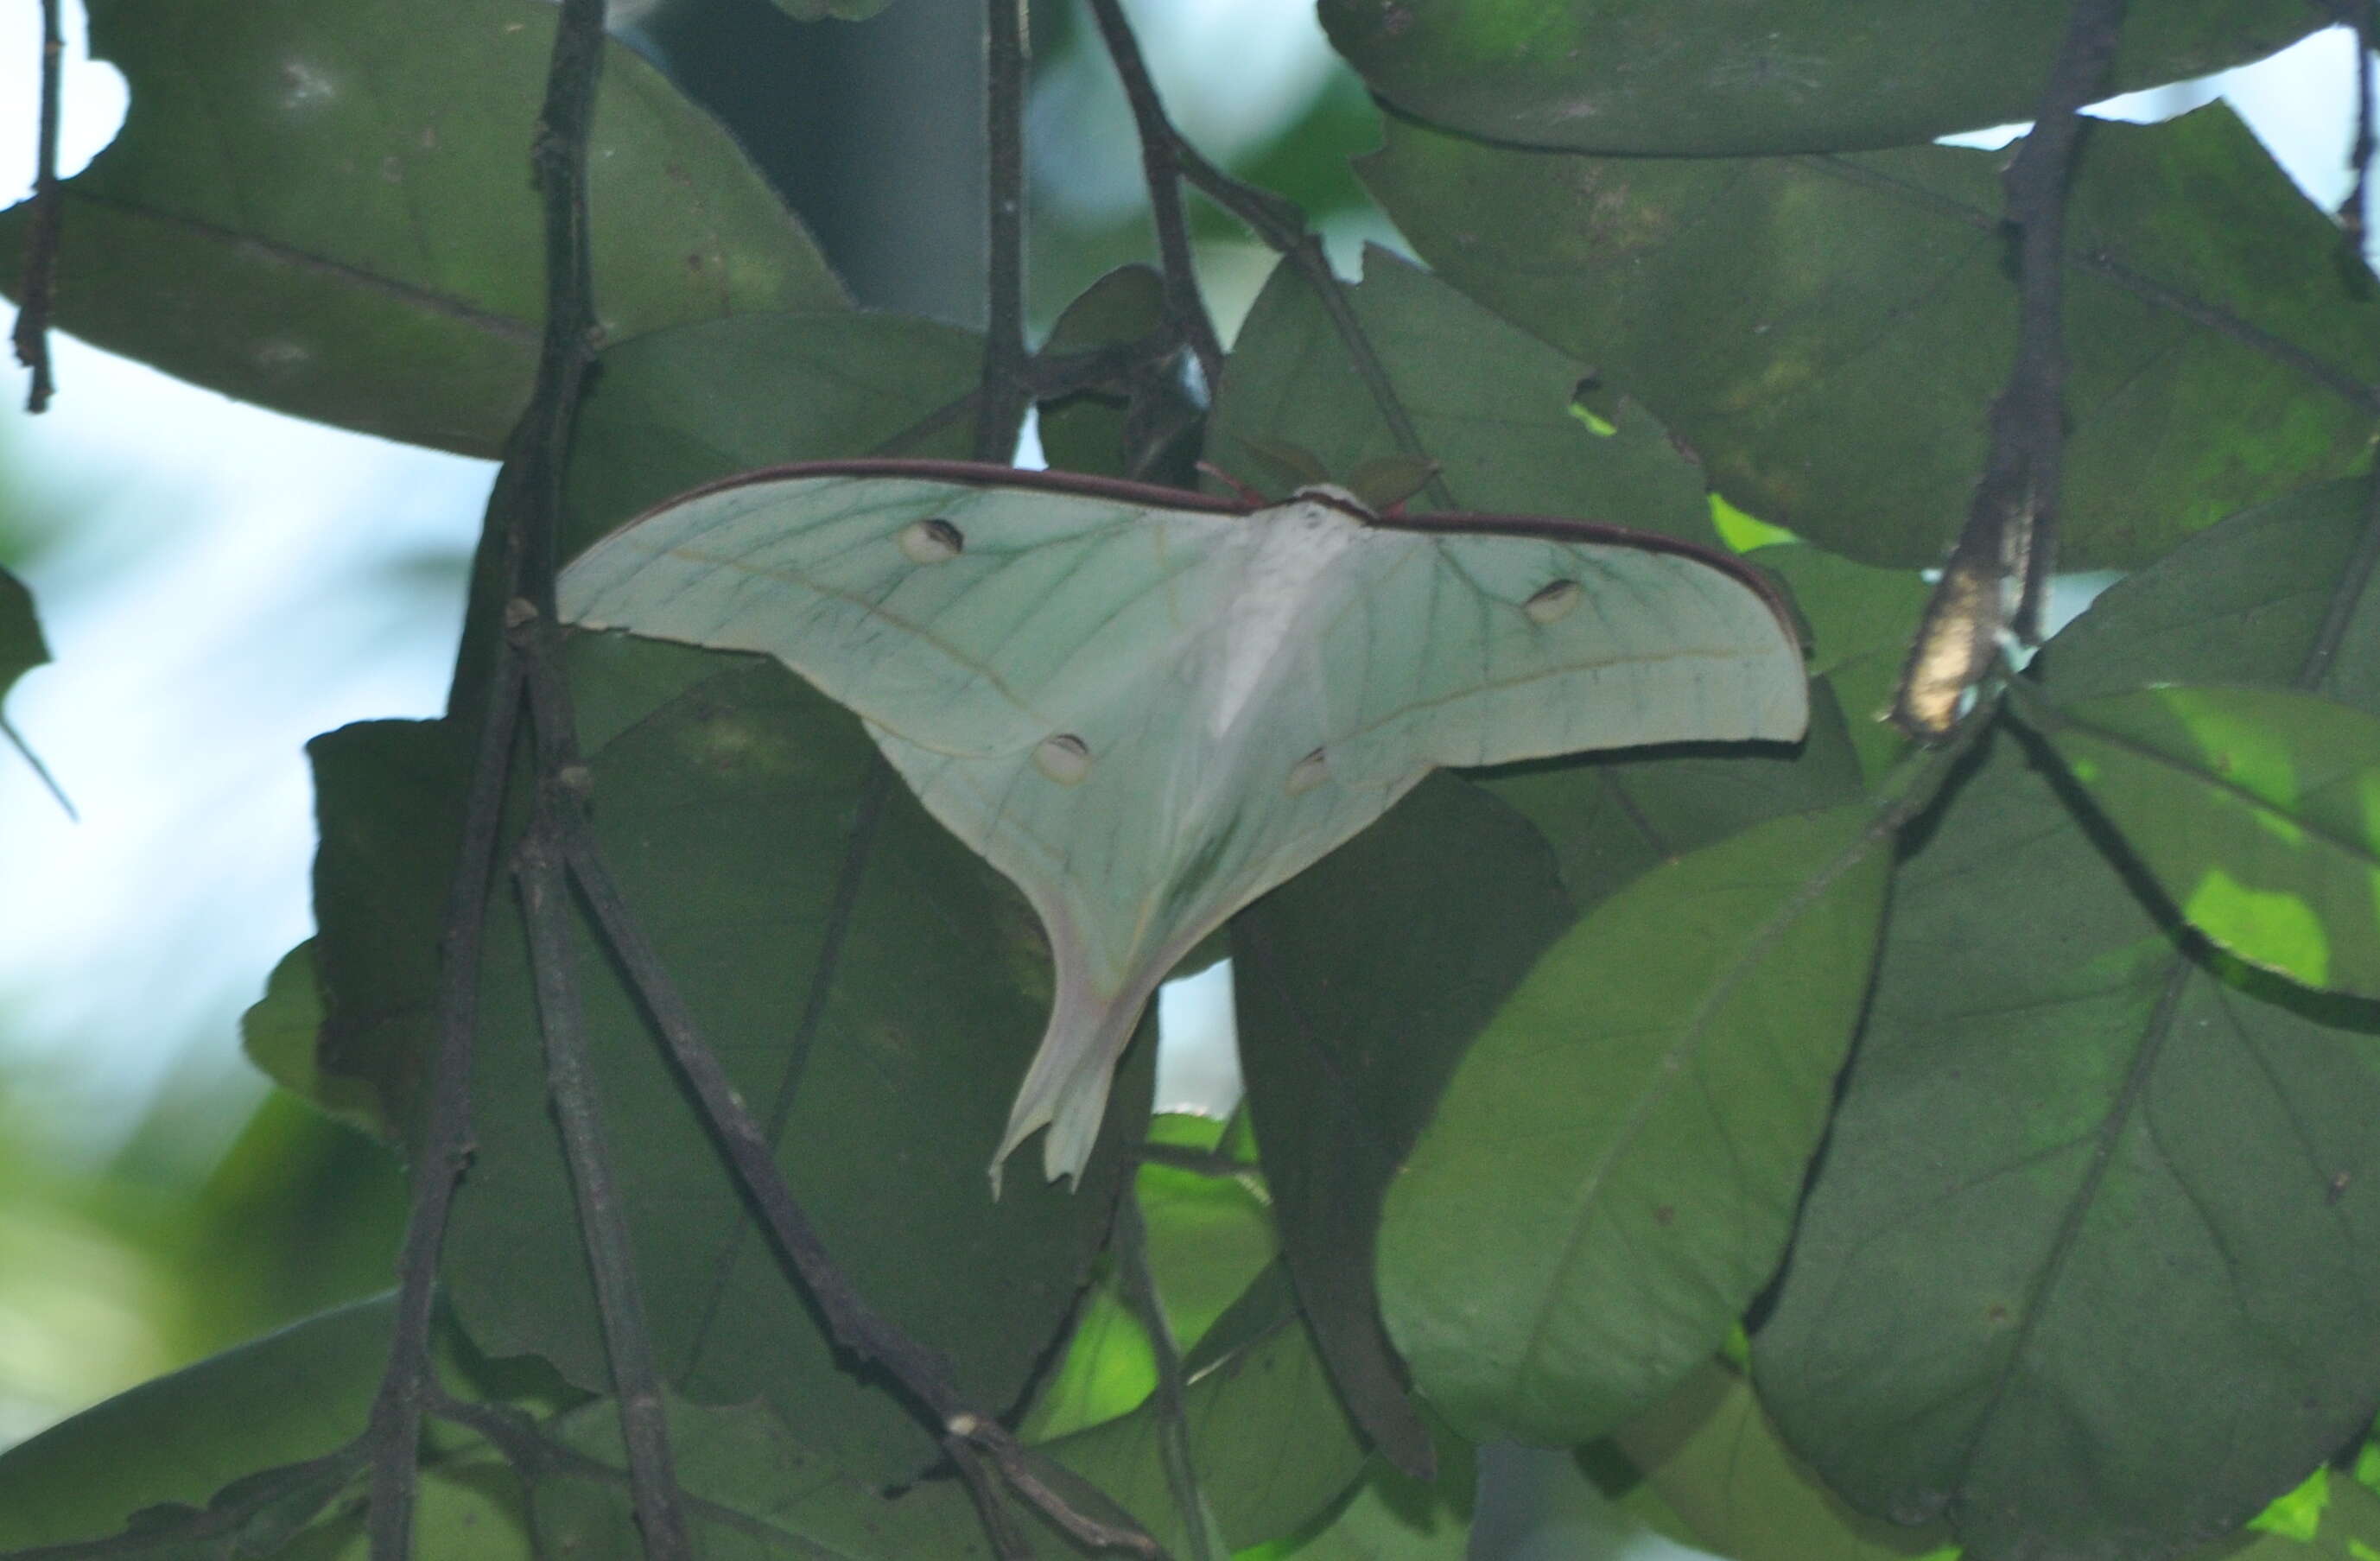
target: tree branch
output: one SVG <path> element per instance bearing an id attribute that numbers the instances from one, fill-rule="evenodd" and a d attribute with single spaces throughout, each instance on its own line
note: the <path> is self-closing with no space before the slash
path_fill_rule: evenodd
<path id="1" fill-rule="evenodd" d="M 1208 1524 L 1205 1501 L 1198 1485 L 1187 1430 L 1183 1366 L 1179 1347 L 1163 1308 L 1148 1257 L 1147 1228 L 1135 1185 L 1128 1180 L 1117 1204 L 1113 1237 L 1123 1297 L 1140 1322 L 1152 1349 L 1158 1377 L 1154 1395 L 1159 1451 L 1170 1491 L 1184 1526 L 1189 1561 L 1220 1561 L 1220 1550 Z"/>
<path id="2" fill-rule="evenodd" d="M 1345 287 L 1332 270 L 1317 236 L 1306 229 L 1303 212 L 1289 200 L 1228 175 L 1181 138 L 1169 122 L 1164 127 L 1186 181 L 1245 224 L 1289 264 L 1314 292 L 1402 454 L 1426 460 L 1429 455 L 1346 295 Z M 1436 508 L 1454 509 L 1457 502 L 1440 475 L 1433 470 L 1423 490 Z"/>
<path id="3" fill-rule="evenodd" d="M 686 1561 L 692 1553 L 677 1494 L 662 1393 L 593 1079 L 588 1067 L 583 1016 L 573 969 L 568 908 L 557 835 L 566 799 L 555 797 L 540 803 L 539 815 L 517 851 L 515 872 L 527 929 L 550 1093 L 576 1196 L 582 1242 L 588 1255 L 627 1458 L 634 1509 L 651 1561 Z M 545 777 L 540 791 L 565 783 Z"/>
<path id="4" fill-rule="evenodd" d="M 1996 658 L 2004 630 L 2030 643 L 2038 637 L 2040 609 L 2054 565 L 2057 518 L 2062 479 L 2065 354 L 2062 333 L 2064 220 L 2069 185 L 2082 130 L 2082 107 L 2099 93 L 2119 38 L 2125 0 L 2076 0 L 2067 34 L 2031 131 L 2003 176 L 2008 219 L 2017 237 L 2020 282 L 2018 353 L 2010 381 L 1990 413 L 1991 446 L 1966 522 L 1921 621 L 1892 709 L 1894 721 L 1921 741 L 1939 741 L 1956 722 L 1960 705 Z"/>
<path id="5" fill-rule="evenodd" d="M 592 349 L 594 321 L 586 196 L 586 151 L 604 45 L 604 0 L 562 0 L 549 65 L 546 94 L 530 151 L 544 217 L 547 308 L 537 378 L 529 403 L 510 436 L 487 514 L 499 566 L 505 632 L 496 637 L 456 860 L 442 922 L 437 1053 L 433 1060 L 428 1113 L 414 1169 L 413 1200 L 399 1263 L 398 1305 L 391 1349 L 367 1433 L 372 1458 L 369 1531 L 370 1561 L 410 1561 L 423 1396 L 431 1385 L 430 1345 L 436 1272 L 454 1196 L 471 1151 L 468 1089 L 489 889 L 528 673 L 525 658 L 550 644 L 550 636 L 522 640 L 522 631 L 551 616 L 564 462 Z"/>
<path id="6" fill-rule="evenodd" d="M 1182 168 L 1177 156 L 1178 136 L 1174 135 L 1131 28 L 1117 0 L 1091 0 L 1091 9 L 1132 111 L 1138 134 L 1168 310 L 1191 347 L 1210 400 L 1220 384 L 1223 368 L 1223 352 L 1196 277 L 1181 191 Z"/>
<path id="7" fill-rule="evenodd" d="M 61 0 L 42 0 L 42 38 L 36 173 L 19 293 L 20 306 L 11 336 L 18 359 L 31 371 L 27 407 L 33 414 L 44 412 L 55 390 L 48 339 L 49 321 L 54 309 L 58 249 L 62 224 L 62 188 L 56 173 L 62 99 L 62 54 Z"/>
<path id="8" fill-rule="evenodd" d="M 974 454 L 978 460 L 1004 465 L 1013 463 L 1027 405 L 1025 337 L 1023 102 L 1026 75 L 1026 0 L 987 0 L 987 67 L 986 132 L 989 159 L 988 226 L 989 234 L 987 332 Z"/>

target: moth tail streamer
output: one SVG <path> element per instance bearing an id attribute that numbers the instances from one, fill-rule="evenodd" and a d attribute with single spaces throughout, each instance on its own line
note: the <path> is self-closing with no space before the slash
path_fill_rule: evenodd
<path id="1" fill-rule="evenodd" d="M 1099 993 L 1081 978 L 1062 972 L 1048 1029 L 1017 1095 L 1006 1131 L 989 1168 L 992 1193 L 999 1196 L 1004 1163 L 1026 1138 L 1046 1125 L 1050 1130 L 1043 1145 L 1044 1177 L 1052 1181 L 1063 1177 L 1076 1186 L 1091 1155 L 1102 1123 L 1115 1065 L 1134 1035 L 1156 982 L 1135 983 L 1113 997 Z"/>

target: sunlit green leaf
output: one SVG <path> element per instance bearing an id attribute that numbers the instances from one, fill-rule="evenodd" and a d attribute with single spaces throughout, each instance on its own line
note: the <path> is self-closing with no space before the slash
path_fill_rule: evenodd
<path id="1" fill-rule="evenodd" d="M 1985 409 L 2005 382 L 2014 345 L 2016 296 L 2001 225 L 2000 153 L 1930 146 L 1828 158 L 1609 159 L 1498 148 L 1391 119 L 1386 149 L 1360 165 L 1367 183 L 1422 255 L 1452 284 L 1599 371 L 1697 450 L 1716 487 L 1746 509 L 1843 555 L 1881 565 L 1933 565 L 1959 527 L 1986 446 Z M 2336 224 L 2298 191 L 2236 117 L 2218 104 L 2161 126 L 2095 125 L 2085 140 L 2073 188 L 2065 321 L 2070 372 L 2060 563 L 2082 569 L 2139 563 L 2236 509 L 2351 468 L 2364 458 L 2380 363 L 2380 291 L 2339 260 Z"/>
<path id="2" fill-rule="evenodd" d="M 2197 685 L 2171 685 L 2053 706 L 2029 701 L 2022 708 L 2184 918 L 2235 955 L 2309 986 L 2380 998 L 2380 720 L 2318 696 L 2281 691 Z"/>
<path id="3" fill-rule="evenodd" d="M 1188 1438 L 1203 1494 L 1231 1548 L 1244 1548 L 1293 1533 L 1316 1519 L 1358 1479 L 1366 1455 L 1298 1314 L 1287 1274 L 1277 1266 L 1267 1270 L 1184 1361 Z M 1157 1409 L 1153 1402 L 1125 1416 L 1046 1445 L 1044 1451 L 1123 1505 L 1175 1555 L 1184 1555 L 1182 1527 L 1158 1450 Z"/>
<path id="4" fill-rule="evenodd" d="M 537 0 L 427 0 L 399 8 L 268 0 L 102 0 L 91 6 L 92 52 L 125 70 L 133 101 L 121 138 L 67 186 L 55 321 L 67 331 L 199 383 L 303 417 L 468 454 L 492 454 L 528 397 L 544 306 L 542 229 L 529 147 L 542 96 L 556 9 Z M 844 296 L 807 234 L 727 135 L 632 51 L 614 45 L 605 60 L 589 156 L 595 300 L 603 333 L 615 342 L 674 324 L 759 310 L 839 309 Z M 0 215 L 0 277 L 18 277 L 29 209 Z"/>
<path id="5" fill-rule="evenodd" d="M 1767 0 L 1757 5 L 1632 0 L 1560 0 L 1525 6 L 1480 6 L 1461 0 L 1324 0 L 1319 10 L 1334 44 L 1381 94 L 1406 113 L 1494 141 L 1608 152 L 1711 155 L 1864 149 L 1921 142 L 1947 133 L 2031 118 L 2066 32 L 2071 6 L 2063 0 L 2012 0 L 1979 10 L 1872 0 Z M 2111 93 L 2211 73 L 2265 54 L 2322 25 L 2325 18 L 2289 0 L 2168 0 L 2131 10 L 2107 90 Z"/>
<path id="6" fill-rule="evenodd" d="M 1178 1348 L 1192 1349 L 1278 1253 L 1271 1210 L 1252 1165 L 1244 1175 L 1221 1174 L 1154 1160 L 1143 1163 L 1135 1177 L 1152 1275 Z M 1033 1440 L 1050 1440 L 1131 1411 L 1157 1385 L 1154 1352 L 1137 1317 L 1121 1295 L 1111 1251 L 1099 1277 L 1083 1297 L 1065 1354 L 1038 1393 L 1022 1433 Z M 1150 1144 L 1224 1158 L 1218 1144 L 1227 1124 L 1184 1114 L 1162 1114 L 1150 1122 Z"/>
<path id="7" fill-rule="evenodd" d="M 1605 902 L 1548 953 L 1472 1048 L 1390 1195 L 1380 1237 L 1379 1278 L 1388 1327 L 1423 1389 L 1465 1433 L 1560 1444 L 1596 1436 L 1654 1402 L 1713 1351 L 1779 1258 L 1869 974 L 1888 865 L 1870 807 L 1857 804 L 1820 815 L 1778 819 L 1657 869 Z"/>

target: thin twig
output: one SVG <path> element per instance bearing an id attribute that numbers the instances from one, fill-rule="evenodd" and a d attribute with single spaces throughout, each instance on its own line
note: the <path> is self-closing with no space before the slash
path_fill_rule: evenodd
<path id="1" fill-rule="evenodd" d="M 544 214 L 547 313 L 536 381 L 528 405 L 512 431 L 488 513 L 504 589 L 492 598 L 510 621 L 495 641 L 458 851 L 442 919 L 437 1047 L 400 1268 L 397 1312 L 389 1357 L 366 1434 L 373 1456 L 368 1534 L 371 1561 L 410 1561 L 423 1395 L 428 1387 L 435 1276 L 455 1191 L 471 1153 L 469 1080 L 487 907 L 502 811 L 526 685 L 516 601 L 550 609 L 560 514 L 561 473 L 591 350 L 594 323 L 586 198 L 586 151 L 603 49 L 604 0 L 562 0 L 532 157 Z"/>
<path id="2" fill-rule="evenodd" d="M 2076 0 L 2068 32 L 2031 131 L 2003 175 L 2008 218 L 2017 236 L 2020 282 L 2018 353 L 2009 383 L 1991 409 L 1991 447 L 1963 528 L 1920 623 L 1894 704 L 1893 720 L 1917 739 L 1938 742 L 1954 725 L 1961 703 L 1998 655 L 2000 635 L 2008 629 L 2028 643 L 2037 639 L 2040 610 L 2054 564 L 2058 512 L 2062 480 L 2064 393 L 2067 362 L 2062 333 L 2064 220 L 2068 190 L 2083 125 L 2081 108 L 2099 93 L 2120 34 L 2125 0 Z"/>
<path id="3" fill-rule="evenodd" d="M 1178 143 L 1130 25 L 1117 0 L 1091 0 L 1091 8 L 1137 127 L 1168 311 L 1191 346 L 1210 399 L 1220 384 L 1223 367 L 1223 351 L 1196 280 L 1181 191 L 1182 168 L 1175 151 Z"/>
<path id="4" fill-rule="evenodd" d="M 464 829 L 442 917 L 436 1047 L 428 1085 L 429 1108 L 413 1166 L 408 1222 L 398 1263 L 399 1283 L 391 1348 L 366 1434 L 373 1458 L 368 1528 L 371 1561 L 409 1561 L 422 1396 L 429 1382 L 436 1274 L 454 1195 L 472 1153 L 469 1084 L 487 904 L 502 809 L 522 703 L 522 666 L 507 646 L 500 649 L 464 803 Z"/>
<path id="5" fill-rule="evenodd" d="M 1220 1552 L 1208 1523 L 1204 1498 L 1198 1484 L 1188 1435 L 1184 1373 L 1180 1349 L 1159 1293 L 1148 1253 L 1147 1228 L 1135 1189 L 1128 1184 L 1119 1200 L 1112 1231 L 1123 1299 L 1138 1319 L 1152 1349 L 1157 1373 L 1154 1399 L 1160 1459 L 1183 1525 L 1190 1561 L 1219 1561 Z"/>
<path id="6" fill-rule="evenodd" d="M 538 817 L 518 848 L 515 870 L 527 930 L 550 1095 L 572 1182 L 627 1456 L 633 1505 L 648 1555 L 654 1561 L 683 1561 L 692 1554 L 676 1487 L 661 1386 L 596 1091 L 587 1059 L 584 1017 L 573 968 L 568 902 L 556 836 L 568 799 L 540 800 Z M 546 779 L 540 789 L 561 784 Z"/>
<path id="7" fill-rule="evenodd" d="M 1317 236 L 1307 229 L 1302 210 L 1280 196 L 1233 178 L 1202 156 L 1160 114 L 1159 127 L 1184 179 L 1244 224 L 1295 271 L 1314 293 L 1401 453 L 1425 460 L 1429 456 L 1391 380 L 1374 349 Z M 1434 468 L 1424 489 L 1434 507 L 1452 510 L 1457 502 L 1442 477 Z"/>
<path id="8" fill-rule="evenodd" d="M 1024 239 L 1025 235 L 1023 107 L 1026 71 L 1026 0 L 987 0 L 988 291 L 987 331 L 974 454 L 981 462 L 1012 464 L 1028 403 L 1026 382 Z"/>
<path id="9" fill-rule="evenodd" d="M 990 1459 L 1012 1489 L 1086 1544 L 1158 1555 L 1155 1542 L 1139 1530 L 1101 1521 L 1080 1509 L 1040 1476 L 1034 1458 L 999 1422 L 966 1406 L 947 1358 L 913 1339 L 874 1311 L 836 1265 L 780 1173 L 768 1135 L 698 1034 L 690 1010 L 641 929 L 583 821 L 574 821 L 564 841 L 567 866 L 602 938 L 642 1002 L 740 1184 L 820 1313 L 833 1344 L 858 1362 L 881 1366 L 899 1393 L 948 1440 L 956 1436 Z"/>
<path id="10" fill-rule="evenodd" d="M 19 309 L 11 337 L 19 362 L 31 370 L 27 407 L 34 415 L 43 412 L 55 391 L 47 334 L 55 302 L 58 248 L 62 225 L 63 197 L 57 169 L 62 95 L 62 0 L 42 0 L 42 35 L 37 163 L 19 294 Z"/>

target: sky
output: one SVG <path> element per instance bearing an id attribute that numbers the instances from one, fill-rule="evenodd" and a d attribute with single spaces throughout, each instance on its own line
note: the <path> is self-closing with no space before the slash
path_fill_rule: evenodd
<path id="1" fill-rule="evenodd" d="M 310 931 L 306 878 L 314 841 L 304 740 L 349 720 L 437 712 L 459 617 L 461 564 L 478 527 L 491 466 L 307 424 L 241 405 L 59 337 L 55 406 L 38 419 L 21 412 L 22 376 L 0 373 L 0 490 L 19 493 L 0 534 L 33 539 L 18 568 L 33 589 L 56 662 L 20 683 L 6 712 L 69 795 L 80 817 L 70 820 L 14 756 L 0 753 L 0 850 L 9 891 L 0 897 L 0 1071 L 16 1098 L 0 1098 L 0 1125 L 38 1119 L 66 1152 L 103 1156 L 165 1087 L 261 1093 L 237 1058 L 237 1017 L 281 954 Z M 1186 127 L 1221 152 L 1257 126 L 1293 115 L 1332 67 L 1308 7 L 1265 0 L 1144 6 L 1148 46 Z M 2220 85 L 2309 193 L 2333 203 L 2344 189 L 2351 44 L 2334 30 Z M 81 61 L 79 6 L 70 5 L 65 165 L 76 169 L 115 132 L 126 94 L 113 67 Z M 0 0 L 0 105 L 35 102 L 35 0 Z M 1170 1059 L 1161 1102 L 1218 1104 L 1234 1092 L 1227 1048 Z M 1229 971 L 1220 968 L 1163 1004 L 1169 1034 L 1227 1023 Z M 30 188 L 33 128 L 30 112 L 0 115 L 0 192 Z M 1091 89 L 1062 69 L 1051 75 L 1038 117 Z M 2125 103 L 2143 116 L 2187 107 L 2212 89 Z M 1231 82 L 1230 92 L 1193 91 L 1199 80 Z"/>

